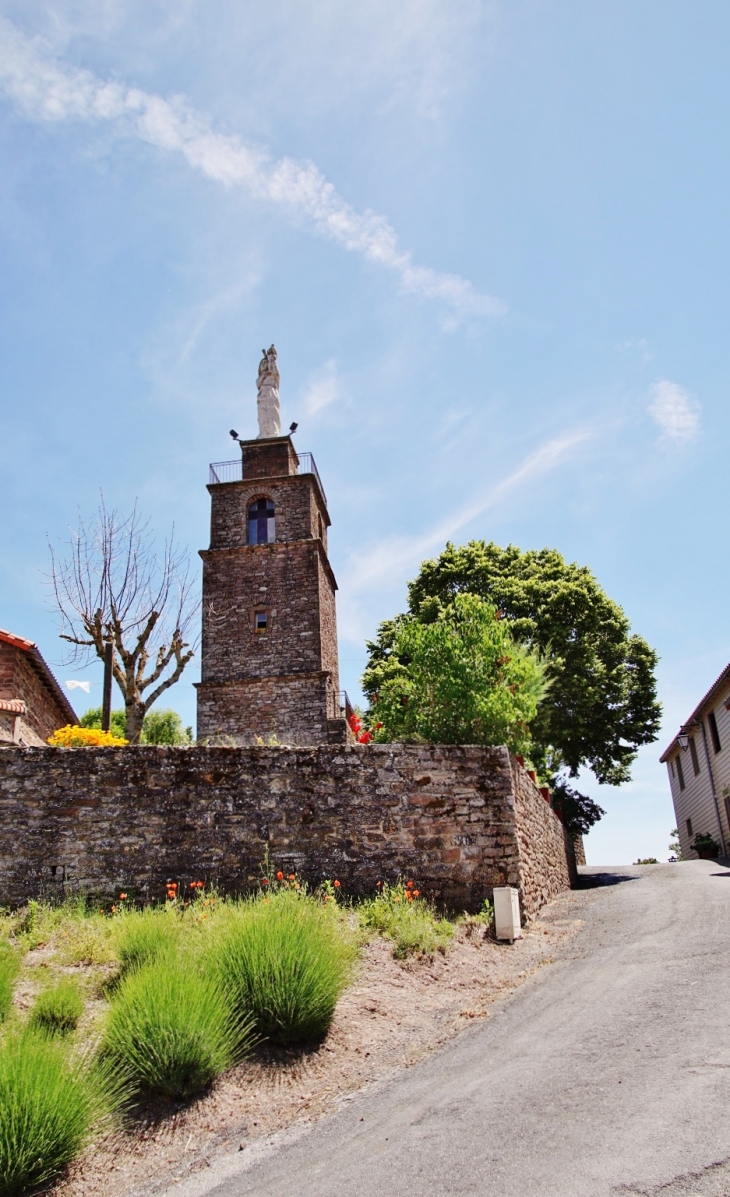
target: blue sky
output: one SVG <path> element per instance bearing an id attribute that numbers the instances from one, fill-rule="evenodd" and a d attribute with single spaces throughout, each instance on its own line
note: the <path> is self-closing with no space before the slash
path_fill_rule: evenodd
<path id="1" fill-rule="evenodd" d="M 331 558 L 338 579 L 342 685 L 357 696 L 366 636 L 404 605 L 406 580 L 450 538 L 553 547 L 589 568 L 661 656 L 658 680 L 666 717 L 660 742 L 642 751 L 629 786 L 591 791 L 609 813 L 588 838 L 589 861 L 620 863 L 651 854 L 664 860 L 674 813 L 658 752 L 728 660 L 726 471 L 728 428 L 726 331 L 730 274 L 727 226 L 730 8 L 715 2 L 496 0 L 271 0 L 266 6 L 219 0 L 0 0 L 0 181 L 1 625 L 37 641 L 61 679 L 89 677 L 99 702 L 99 671 L 66 667 L 43 580 L 48 549 L 99 497 L 126 511 L 136 499 L 162 538 L 172 524 L 193 552 L 208 544 L 207 464 L 232 456 L 228 428 L 255 436 L 255 374 L 262 345 L 278 344 L 284 422 L 299 420 L 297 444 L 315 455 L 331 503 Z M 194 720 L 193 670 L 168 696 L 187 721 Z"/>

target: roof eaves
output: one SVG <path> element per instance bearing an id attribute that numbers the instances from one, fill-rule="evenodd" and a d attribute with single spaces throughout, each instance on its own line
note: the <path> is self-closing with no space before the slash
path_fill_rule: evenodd
<path id="1" fill-rule="evenodd" d="M 27 653 L 42 683 L 50 692 L 70 723 L 75 725 L 78 721 L 77 715 L 57 680 L 47 664 L 35 643 L 25 638 L 16 635 L 0 628 L 0 641 Z"/>
<path id="2" fill-rule="evenodd" d="M 4 642 L 14 647 L 20 648 L 24 651 L 28 651 L 37 646 L 32 642 L 0 628 L 0 642 Z"/>
<path id="3" fill-rule="evenodd" d="M 660 757 L 660 763 L 664 764 L 674 750 L 677 744 L 679 736 L 687 729 L 697 722 L 704 709 L 730 679 L 730 662 L 724 669 L 697 705 L 691 715 L 682 725 L 669 745 Z"/>
<path id="4" fill-rule="evenodd" d="M 65 714 L 69 723 L 74 725 L 78 723 L 78 717 L 52 671 L 50 669 L 36 645 L 33 645 L 29 652 L 29 656 L 37 672 Z"/>

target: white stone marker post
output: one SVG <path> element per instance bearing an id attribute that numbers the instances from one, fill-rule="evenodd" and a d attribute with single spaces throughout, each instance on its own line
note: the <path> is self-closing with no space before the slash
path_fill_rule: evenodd
<path id="1" fill-rule="evenodd" d="M 497 939 L 512 941 L 522 936 L 519 900 L 519 892 L 515 887 L 494 887 L 495 934 Z"/>

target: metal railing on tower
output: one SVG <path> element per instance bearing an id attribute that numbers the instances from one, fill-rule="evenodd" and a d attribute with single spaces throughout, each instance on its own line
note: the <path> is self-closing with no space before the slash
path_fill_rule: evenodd
<path id="1" fill-rule="evenodd" d="M 236 460 L 212 463 L 209 467 L 209 485 L 215 485 L 243 481 L 244 461 L 243 457 Z M 316 479 L 323 497 L 326 503 L 326 494 L 313 455 L 309 452 L 298 453 L 299 464 L 297 474 L 312 474 Z"/>

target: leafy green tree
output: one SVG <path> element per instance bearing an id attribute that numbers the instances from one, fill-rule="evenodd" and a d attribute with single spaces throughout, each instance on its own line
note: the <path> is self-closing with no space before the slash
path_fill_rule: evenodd
<path id="1" fill-rule="evenodd" d="M 554 778 L 564 769 L 573 777 L 585 766 L 593 771 L 599 782 L 618 785 L 626 781 L 638 747 L 656 739 L 660 715 L 654 675 L 657 655 L 641 637 L 632 633 L 624 611 L 605 594 L 588 568 L 568 563 L 556 550 L 522 551 L 513 545 L 504 549 L 491 542 L 473 541 L 459 549 L 450 543 L 437 559 L 425 562 L 409 588 L 409 614 L 381 624 L 376 640 L 368 644 L 369 661 L 362 681 L 371 701 L 403 662 L 400 627 L 413 619 L 425 626 L 441 618 L 460 595 L 474 594 L 497 608 L 515 639 L 526 648 L 540 652 L 546 661 L 550 686 L 530 724 L 532 761 L 543 778 Z"/>
<path id="2" fill-rule="evenodd" d="M 192 728 L 184 726 L 178 713 L 171 709 L 163 709 L 150 711 L 144 718 L 140 743 L 179 746 L 193 743 Z M 81 727 L 94 728 L 101 728 L 102 720 L 102 707 L 88 709 L 79 720 Z M 111 712 L 111 731 L 116 735 L 124 737 L 126 733 L 126 713 L 123 708 Z"/>
<path id="3" fill-rule="evenodd" d="M 143 720 L 142 743 L 162 745 L 185 745 L 193 742 L 192 727 L 185 728 L 178 713 L 171 709 L 161 709 L 149 711 Z"/>
<path id="4" fill-rule="evenodd" d="M 588 796 L 581 793 L 569 786 L 564 777 L 553 778 L 553 806 L 558 812 L 567 830 L 574 836 L 587 834 L 592 826 L 607 812 Z"/>
<path id="5" fill-rule="evenodd" d="M 516 753 L 528 753 L 530 745 L 529 725 L 546 690 L 545 667 L 536 653 L 516 643 L 493 606 L 475 595 L 462 594 L 427 624 L 411 616 L 400 619 L 394 629 L 388 675 L 380 678 L 377 693 L 371 694 L 370 723 L 378 740 L 413 738 L 445 744 L 471 743 L 506 744 Z"/>
<path id="6" fill-rule="evenodd" d="M 92 708 L 85 712 L 79 719 L 80 726 L 86 728 L 101 729 L 102 725 L 102 706 L 96 708 Z M 110 729 L 113 735 L 125 738 L 126 724 L 126 713 L 124 709 L 111 710 Z"/>

